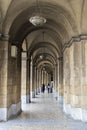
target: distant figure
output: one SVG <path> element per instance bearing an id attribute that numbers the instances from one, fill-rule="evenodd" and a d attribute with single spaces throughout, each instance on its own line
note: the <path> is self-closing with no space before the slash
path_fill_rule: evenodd
<path id="1" fill-rule="evenodd" d="M 50 84 L 48 82 L 48 94 L 50 91 Z"/>
<path id="2" fill-rule="evenodd" d="M 53 84 L 51 84 L 50 91 L 52 94 L 53 90 Z"/>
<path id="3" fill-rule="evenodd" d="M 43 92 L 44 94 L 45 89 L 45 85 L 43 83 L 41 87 L 41 92 Z"/>

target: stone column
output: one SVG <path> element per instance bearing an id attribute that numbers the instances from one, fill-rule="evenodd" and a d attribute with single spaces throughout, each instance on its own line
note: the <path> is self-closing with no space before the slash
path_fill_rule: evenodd
<path id="1" fill-rule="evenodd" d="M 87 123 L 87 40 L 82 40 L 81 43 L 81 52 L 82 50 L 81 59 L 82 57 L 81 65 L 81 69 L 80 67 L 81 71 L 81 101 L 82 115 L 82 121 L 86 121 Z"/>
<path id="2" fill-rule="evenodd" d="M 42 85 L 41 78 L 41 70 L 39 68 L 39 94 L 41 90 L 41 83 Z"/>
<path id="3" fill-rule="evenodd" d="M 7 120 L 13 115 L 17 115 L 20 111 L 21 113 L 21 52 L 19 47 L 18 46 L 17 53 L 16 57 L 11 57 L 11 45 L 8 41 L 8 38 L 4 37 L 6 38 L 2 38 L 0 42 L 0 63 L 1 61 L 0 66 L 0 87 L 1 85 L 0 90 L 0 120 L 6 121 Z"/>
<path id="4" fill-rule="evenodd" d="M 9 73 L 8 78 L 9 76 L 8 83 L 10 83 L 11 79 L 12 81 L 12 94 L 11 92 L 12 96 L 12 104 L 9 110 L 9 114 L 10 116 L 15 115 L 19 114 L 21 111 L 21 43 L 18 43 L 17 50 L 17 54 L 15 58 L 13 57 L 11 57 L 11 64 L 9 64 L 8 71 L 9 71 L 8 75 Z M 7 84 L 9 85 L 11 84 Z M 12 115 L 11 114 L 12 112 Z"/>
<path id="5" fill-rule="evenodd" d="M 48 72 L 46 72 L 46 87 L 48 83 Z"/>
<path id="6" fill-rule="evenodd" d="M 42 85 L 44 82 L 44 73 L 42 69 Z"/>
<path id="7" fill-rule="evenodd" d="M 70 43 L 71 47 L 70 45 L 68 49 L 67 47 L 66 50 L 64 52 L 64 96 L 65 112 L 66 112 L 71 115 L 74 119 L 85 121 L 87 122 L 87 92 L 87 40 L 87 36 L 82 36 L 80 37 L 75 37 Z M 67 82 L 68 80 L 69 78 L 69 82 Z M 69 86 L 71 87 L 66 87 Z"/>
<path id="8" fill-rule="evenodd" d="M 54 80 L 53 92 L 55 92 L 55 68 L 53 68 L 53 82 Z"/>
<path id="9" fill-rule="evenodd" d="M 81 59 L 82 61 L 81 54 L 81 42 L 77 43 L 79 42 L 76 42 L 71 45 L 69 49 L 67 48 L 64 53 L 64 54 L 66 58 L 64 60 L 65 64 L 64 62 L 64 102 L 65 108 L 64 108 L 66 113 L 70 114 L 74 119 L 78 119 L 82 120 L 82 116 L 81 103 Z"/>
<path id="10" fill-rule="evenodd" d="M 81 56 L 81 42 L 77 43 L 79 42 L 75 42 L 72 46 L 72 51 L 69 52 L 71 53 L 70 56 L 71 56 L 70 63 L 70 72 L 71 70 L 70 74 L 71 72 L 70 83 L 70 90 L 71 102 L 70 100 L 71 104 L 71 114 L 74 119 L 80 119 L 82 118 L 81 107 L 81 59 L 82 61 Z"/>
<path id="11" fill-rule="evenodd" d="M 8 118 L 7 114 L 8 112 L 8 107 L 10 107 L 11 102 L 10 100 L 8 104 L 8 97 L 7 99 L 8 95 L 7 92 L 8 94 L 8 89 L 9 89 L 7 85 L 8 79 L 8 47 L 9 45 L 8 40 L 6 40 L 2 39 L 1 41 L 0 39 L 0 121 L 3 121 L 1 120 L 6 121 Z"/>
<path id="12" fill-rule="evenodd" d="M 43 83 L 45 83 L 45 73 L 43 69 Z"/>
<path id="13" fill-rule="evenodd" d="M 46 79 L 47 81 L 46 73 L 46 69 L 44 72 L 44 83 L 46 86 Z"/>
<path id="14" fill-rule="evenodd" d="M 59 65 L 58 69 L 59 68 L 58 72 L 59 74 L 59 93 L 58 91 L 59 95 L 59 100 L 62 101 L 63 101 L 63 57 L 60 57 L 58 58 L 59 62 L 58 67 Z"/>
<path id="15" fill-rule="evenodd" d="M 36 89 L 37 93 L 38 95 L 39 89 L 39 72 L 37 67 L 37 91 Z"/>
<path id="16" fill-rule="evenodd" d="M 72 78 L 70 77 L 70 59 L 71 57 L 70 56 L 72 56 L 70 55 L 70 51 L 72 51 L 72 50 L 70 50 L 70 48 L 66 48 L 66 50 L 64 51 L 64 55 L 63 55 L 63 62 L 64 64 L 63 64 L 63 86 L 64 86 L 64 103 L 63 106 L 64 108 L 63 109 L 64 109 L 64 111 L 69 114 L 70 113 L 70 108 L 71 106 L 70 106 L 70 78 Z M 73 60 L 73 59 L 72 59 Z M 73 61 L 72 62 L 73 62 Z"/>
<path id="17" fill-rule="evenodd" d="M 55 73 L 54 71 L 55 76 L 53 77 L 55 77 L 54 82 L 55 80 L 54 90 L 55 88 L 55 97 L 57 101 L 58 97 L 58 66 L 59 65 L 55 64 Z"/>
<path id="18" fill-rule="evenodd" d="M 38 75 L 37 66 L 36 69 L 36 96 L 38 93 Z"/>
<path id="19" fill-rule="evenodd" d="M 35 95 L 37 94 L 37 90 L 36 92 L 37 88 L 36 86 L 37 82 L 36 79 L 37 81 L 37 74 L 36 70 L 37 72 L 36 65 L 34 65 L 34 77 L 33 75 L 34 79 L 34 82 L 33 80 L 34 84 L 34 87 Z"/>
<path id="20" fill-rule="evenodd" d="M 38 76 L 36 77 L 38 77 L 37 84 L 37 91 L 39 94 L 40 90 L 40 82 L 41 78 L 40 75 L 40 71 L 38 67 L 37 72 Z"/>
<path id="21" fill-rule="evenodd" d="M 48 83 L 48 73 L 46 71 L 46 87 Z"/>
<path id="22" fill-rule="evenodd" d="M 28 77 L 27 72 L 28 69 L 27 66 L 28 68 L 27 63 L 27 56 L 26 52 L 22 52 L 22 69 L 21 80 L 22 78 L 21 83 L 21 97 L 22 103 L 29 103 L 29 85 L 27 85 L 27 79 L 28 81 L 27 75 Z"/>
<path id="23" fill-rule="evenodd" d="M 51 77 L 49 73 L 46 75 L 49 77 L 47 78 L 48 80 L 49 85 L 51 81 Z"/>
<path id="24" fill-rule="evenodd" d="M 29 96 L 29 101 L 27 102 L 31 103 L 30 88 L 30 61 L 31 61 L 29 57 L 27 60 L 27 90 L 28 88 L 27 93 L 29 95 L 28 98 Z M 27 57 L 28 57 L 28 56 L 27 55 Z"/>
<path id="25" fill-rule="evenodd" d="M 36 90 L 35 81 L 36 83 L 36 74 L 35 76 L 36 72 L 36 68 L 34 64 L 33 66 L 32 71 L 33 75 L 32 73 L 32 81 L 33 93 L 33 98 L 35 98 Z"/>
<path id="26" fill-rule="evenodd" d="M 33 83 L 33 75 L 34 73 L 33 68 L 34 70 L 33 65 L 33 60 L 31 56 L 30 69 L 30 93 L 31 99 L 35 97 L 35 93 Z"/>

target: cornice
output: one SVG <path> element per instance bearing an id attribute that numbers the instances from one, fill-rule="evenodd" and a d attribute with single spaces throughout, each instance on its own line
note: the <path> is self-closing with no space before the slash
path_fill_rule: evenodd
<path id="1" fill-rule="evenodd" d="M 8 34 L 2 35 L 4 34 L 0 34 L 0 40 L 5 41 L 9 41 L 9 35 Z"/>
<path id="2" fill-rule="evenodd" d="M 80 34 L 82 35 L 78 35 L 71 38 L 68 42 L 64 44 L 63 48 L 63 52 L 64 52 L 66 48 L 70 47 L 73 43 L 78 42 L 80 42 L 82 40 L 87 40 L 87 34 Z"/>

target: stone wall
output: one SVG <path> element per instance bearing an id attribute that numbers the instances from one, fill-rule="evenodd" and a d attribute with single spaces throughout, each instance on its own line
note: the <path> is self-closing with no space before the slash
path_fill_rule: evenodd
<path id="1" fill-rule="evenodd" d="M 78 42 L 74 42 L 68 49 L 67 47 L 65 51 L 64 52 L 64 111 L 68 114 L 69 114 L 75 119 L 81 120 L 83 121 L 87 121 L 87 96 L 86 92 L 87 88 L 87 64 L 86 66 L 87 62 L 86 63 L 87 59 L 87 42 L 86 40 L 82 40 Z"/>
<path id="2" fill-rule="evenodd" d="M 16 58 L 12 58 L 11 55 L 11 44 L 7 41 L 9 40 L 1 40 L 0 43 L 0 121 L 3 120 L 5 121 L 9 119 L 11 116 L 16 115 L 21 111 L 21 102 L 20 98 L 21 86 L 21 63 L 20 65 L 21 57 L 21 52 L 18 51 L 18 54 Z"/>

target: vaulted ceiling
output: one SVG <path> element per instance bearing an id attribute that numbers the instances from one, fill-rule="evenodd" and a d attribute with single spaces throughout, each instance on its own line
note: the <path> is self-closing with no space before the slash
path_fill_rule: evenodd
<path id="1" fill-rule="evenodd" d="M 46 62 L 49 58 L 49 62 L 53 64 L 57 64 L 56 63 L 57 58 L 62 56 L 62 49 L 65 43 L 69 41 L 72 37 L 81 34 L 86 34 L 87 32 L 87 9 L 86 4 L 87 6 L 87 0 L 38 0 L 41 13 L 47 20 L 47 21 L 44 25 L 40 27 L 36 27 L 32 25 L 29 21 L 29 19 L 33 14 L 35 12 L 36 4 L 36 0 L 0 0 L 0 9 L 2 18 L 0 24 L 0 32 L 4 35 L 9 35 L 9 40 L 12 44 L 16 44 L 23 43 L 24 39 L 26 39 L 28 55 L 30 56 L 32 55 L 34 59 L 35 62 L 39 64 L 39 62 L 43 63 L 42 61 L 47 64 Z M 45 59 L 41 60 L 39 61 L 39 57 L 43 52 L 45 56 Z M 43 39 L 43 31 L 44 33 L 44 42 Z"/>

